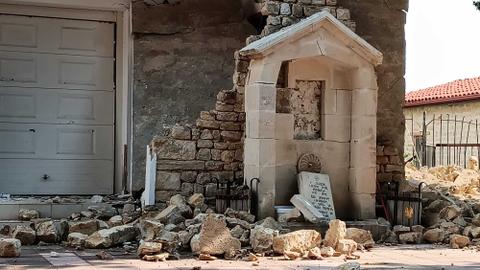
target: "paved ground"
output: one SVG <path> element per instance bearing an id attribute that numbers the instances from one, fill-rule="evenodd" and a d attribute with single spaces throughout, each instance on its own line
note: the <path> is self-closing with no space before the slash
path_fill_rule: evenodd
<path id="1" fill-rule="evenodd" d="M 22 256 L 15 259 L 0 259 L 0 269 L 70 269 L 75 270 L 106 269 L 110 270 L 117 269 L 121 270 L 140 269 L 247 269 L 307 269 L 311 270 L 324 269 L 331 269 L 345 262 L 343 257 L 329 258 L 319 261 L 298 260 L 294 261 L 286 261 L 279 258 L 262 258 L 257 267 L 250 262 L 217 260 L 209 262 L 199 261 L 192 259 L 183 259 L 178 261 L 156 262 L 147 262 L 139 260 L 132 256 L 124 254 L 120 251 L 111 251 L 114 256 L 114 260 L 108 261 L 102 261 L 95 258 L 96 250 L 81 251 L 69 250 L 56 246 L 46 247 L 23 247 Z M 404 245 L 395 247 L 377 247 L 370 252 L 358 253 L 361 257 L 358 262 L 362 265 L 362 269 L 480 269 L 480 252 L 473 250 L 453 250 L 442 246 L 420 245 L 413 246 Z M 53 250 L 57 255 L 51 256 Z"/>

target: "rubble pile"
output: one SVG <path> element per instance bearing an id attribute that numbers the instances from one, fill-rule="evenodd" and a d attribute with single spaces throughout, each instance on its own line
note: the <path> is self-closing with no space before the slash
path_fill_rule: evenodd
<path id="1" fill-rule="evenodd" d="M 370 248 L 374 243 L 370 232 L 358 229 L 347 229 L 344 222 L 339 220 L 332 220 L 324 240 L 320 233 L 314 230 L 301 230 L 285 233 L 281 223 L 270 217 L 256 222 L 255 216 L 247 212 L 228 209 L 222 214 L 216 213 L 206 205 L 202 194 L 195 194 L 187 198 L 179 194 L 171 197 L 164 209 L 151 208 L 142 210 L 139 203 L 127 201 L 119 211 L 109 204 L 96 205 L 85 211 L 74 213 L 67 218 L 59 220 L 44 218 L 35 210 L 20 210 L 18 217 L 24 220 L 23 224 L 10 228 L 6 226 L 1 230 L 3 237 L 0 241 L 0 257 L 15 257 L 20 255 L 21 245 L 38 245 L 58 244 L 79 249 L 106 249 L 121 246 L 127 253 L 136 253 L 140 259 L 148 261 L 164 261 L 168 259 L 178 259 L 181 254 L 192 254 L 203 260 L 213 260 L 219 257 L 238 260 L 257 261 L 258 257 L 277 254 L 289 260 L 300 258 L 318 260 L 324 257 L 345 255 L 349 258 L 358 258 L 353 254 L 357 249 Z M 96 256 L 101 259 L 110 259 L 114 258 L 106 251 L 102 250 Z"/>

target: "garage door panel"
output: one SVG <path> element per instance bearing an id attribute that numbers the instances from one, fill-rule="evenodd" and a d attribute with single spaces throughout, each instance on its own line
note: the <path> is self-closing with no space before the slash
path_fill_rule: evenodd
<path id="1" fill-rule="evenodd" d="M 0 52 L 0 86 L 34 87 L 43 88 L 54 88 L 71 89 L 94 90 L 113 91 L 114 82 L 113 68 L 114 62 L 112 58 L 87 57 L 81 56 L 51 55 L 26 53 L 8 52 Z"/>
<path id="2" fill-rule="evenodd" d="M 98 160 L 100 159 L 113 160 L 113 143 L 112 136 L 114 131 L 112 126 L 100 126 L 56 125 L 19 124 L 0 124 L 0 159 L 11 158 L 53 159 L 87 159 Z"/>
<path id="3" fill-rule="evenodd" d="M 113 185 L 111 179 L 113 179 L 113 161 L 99 160 L 94 161 L 88 160 L 40 160 L 18 159 L 6 159 L 0 161 L 0 171 L 3 171 L 0 175 L 0 185 L 3 192 L 14 194 L 34 194 L 38 195 L 67 194 L 109 194 L 113 192 Z M 43 179 L 44 175 L 48 176 L 47 180 Z"/>
<path id="4" fill-rule="evenodd" d="M 40 123 L 63 124 L 80 124 L 113 125 L 114 119 L 114 93 L 107 91 L 94 91 L 51 89 L 8 87 L 0 87 L 0 122 Z"/>
<path id="5" fill-rule="evenodd" d="M 0 50 L 5 51 L 18 51 L 27 52 L 46 53 L 109 57 L 113 57 L 114 53 L 114 24 L 112 23 L 58 19 L 50 19 L 44 18 L 9 15 L 0 15 Z"/>

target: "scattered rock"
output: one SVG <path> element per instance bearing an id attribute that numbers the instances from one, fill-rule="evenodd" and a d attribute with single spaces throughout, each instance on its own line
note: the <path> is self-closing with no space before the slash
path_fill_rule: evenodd
<path id="1" fill-rule="evenodd" d="M 292 251 L 285 251 L 284 253 L 283 251 L 284 258 L 288 260 L 295 260 L 301 257 L 302 255 L 301 253 Z"/>
<path id="2" fill-rule="evenodd" d="M 254 252 L 262 253 L 263 252 L 268 252 L 272 250 L 273 241 L 274 237 L 278 235 L 278 231 L 273 229 L 264 227 L 260 225 L 256 225 L 250 232 L 250 240 L 251 248 L 252 246 Z"/>
<path id="3" fill-rule="evenodd" d="M 324 246 L 331 247 L 335 249 L 337 245 L 338 241 L 344 239 L 346 235 L 346 223 L 338 219 L 334 219 L 329 222 L 329 228 L 326 233 L 325 236 L 323 243 Z"/>
<path id="4" fill-rule="evenodd" d="M 13 238 L 5 238 L 0 240 L 0 257 L 16 257 L 20 256 L 21 250 L 21 244 L 20 240 Z"/>
<path id="5" fill-rule="evenodd" d="M 69 222 L 69 233 L 73 233 L 75 232 L 90 235 L 99 230 L 98 225 L 98 224 L 96 220 L 87 220 L 83 221 Z"/>
<path id="6" fill-rule="evenodd" d="M 148 255 L 154 255 L 160 253 L 162 250 L 162 243 L 158 242 L 148 241 L 141 241 L 137 251 L 137 255 L 142 258 L 143 256 Z"/>
<path id="7" fill-rule="evenodd" d="M 242 238 L 241 237 L 244 233 L 246 231 L 242 226 L 238 225 L 236 226 L 230 230 L 231 235 L 236 238 L 238 239 Z"/>
<path id="8" fill-rule="evenodd" d="M 462 209 L 457 206 L 453 205 L 449 205 L 442 209 L 439 213 L 439 217 L 448 221 L 450 221 L 456 218 L 462 214 Z"/>
<path id="9" fill-rule="evenodd" d="M 97 253 L 96 252 L 96 257 L 101 260 L 113 260 L 113 256 L 109 253 L 105 251 L 101 251 Z"/>
<path id="10" fill-rule="evenodd" d="M 224 214 L 228 217 L 240 219 L 249 223 L 251 223 L 255 222 L 255 217 L 254 215 L 249 213 L 250 212 L 242 211 L 237 211 L 230 208 L 227 208 L 227 209 Z"/>
<path id="11" fill-rule="evenodd" d="M 233 257 L 237 251 L 241 249 L 241 244 L 239 240 L 233 237 L 228 229 L 224 218 L 214 215 L 208 215 L 206 219 L 203 223 L 201 227 L 199 238 L 200 254 L 220 255 L 225 254 L 226 257 Z"/>
<path id="12" fill-rule="evenodd" d="M 331 247 L 327 246 L 329 247 L 323 247 L 320 249 L 321 255 L 321 256 L 328 257 L 332 257 L 335 253 L 335 249 Z"/>
<path id="13" fill-rule="evenodd" d="M 85 242 L 86 238 L 87 240 L 88 235 L 82 233 L 76 232 L 72 233 L 70 233 L 67 237 L 67 241 L 69 246 L 77 247 L 81 247 L 84 246 Z"/>
<path id="14" fill-rule="evenodd" d="M 182 214 L 185 212 L 181 210 L 181 208 L 175 205 L 169 205 L 168 207 L 163 210 L 157 215 L 153 218 L 156 220 L 160 221 L 161 223 L 168 224 L 178 224 L 184 221 L 185 221 L 185 217 Z"/>
<path id="15" fill-rule="evenodd" d="M 193 254 L 199 254 L 200 252 L 200 234 L 196 234 L 191 238 L 190 243 L 191 250 Z"/>
<path id="16" fill-rule="evenodd" d="M 371 248 L 374 246 L 375 242 L 372 235 L 370 231 L 365 230 L 356 228 L 347 228 L 346 230 L 346 234 L 345 238 L 354 240 L 357 244 L 361 245 L 366 248 Z"/>
<path id="17" fill-rule="evenodd" d="M 337 243 L 335 251 L 340 253 L 343 254 L 352 255 L 357 249 L 357 244 L 354 240 L 350 239 L 339 239 Z"/>
<path id="18" fill-rule="evenodd" d="M 97 195 L 93 195 L 90 200 L 90 203 L 101 203 L 103 200 L 103 196 Z"/>
<path id="19" fill-rule="evenodd" d="M 314 247 L 309 250 L 307 256 L 309 259 L 316 260 L 322 260 L 323 258 L 321 254 L 321 249 L 318 247 Z"/>
<path id="20" fill-rule="evenodd" d="M 22 225 L 18 225 L 14 230 L 12 236 L 14 238 L 20 240 L 21 244 L 24 245 L 31 245 L 35 243 L 36 237 L 36 231 L 31 228 L 32 227 Z"/>
<path id="21" fill-rule="evenodd" d="M 454 234 L 450 236 L 450 247 L 454 249 L 458 249 L 463 248 L 470 244 L 470 239 L 467 237 L 462 235 Z"/>
<path id="22" fill-rule="evenodd" d="M 410 227 L 409 227 L 402 225 L 395 225 L 393 228 L 393 232 L 397 234 L 398 235 L 404 233 L 410 232 Z"/>
<path id="23" fill-rule="evenodd" d="M 110 227 L 114 227 L 123 225 L 123 217 L 120 215 L 114 215 L 116 216 L 112 216 L 107 222 L 107 225 L 108 223 Z"/>
<path id="24" fill-rule="evenodd" d="M 436 228 L 428 230 L 423 234 L 423 239 L 429 243 L 439 243 L 443 242 L 444 238 L 445 238 L 445 234 L 443 230 L 439 228 Z"/>
<path id="25" fill-rule="evenodd" d="M 199 208 L 203 206 L 205 201 L 204 195 L 200 193 L 196 193 L 192 195 L 191 195 L 188 200 L 188 203 L 191 207 L 196 208 L 198 207 Z"/>
<path id="26" fill-rule="evenodd" d="M 100 230 L 94 233 L 87 238 L 85 242 L 85 247 L 90 248 L 108 248 L 113 246 L 118 245 L 124 242 L 135 240 L 135 239 L 139 232 L 138 228 L 131 225 L 123 225 L 108 229 Z"/>
<path id="27" fill-rule="evenodd" d="M 68 231 L 68 222 L 64 220 L 58 221 L 51 221 L 51 220 L 36 224 L 37 239 L 46 243 L 57 243 L 61 241 L 66 238 Z"/>
<path id="28" fill-rule="evenodd" d="M 209 254 L 205 254 L 201 253 L 200 255 L 199 253 L 199 260 L 210 261 L 216 260 L 217 259 L 216 257 Z"/>
<path id="29" fill-rule="evenodd" d="M 418 232 L 408 232 L 406 233 L 401 234 L 397 237 L 399 237 L 399 242 L 403 244 L 417 244 L 421 243 L 423 237 L 422 233 Z"/>
<path id="30" fill-rule="evenodd" d="M 273 249 L 276 253 L 280 254 L 284 254 L 289 251 L 296 252 L 302 254 L 309 251 L 312 248 L 320 246 L 321 242 L 321 235 L 317 231 L 313 230 L 300 230 L 281 235 L 275 236 L 273 239 Z"/>
<path id="31" fill-rule="evenodd" d="M 156 262 L 161 261 L 166 261 L 166 259 L 168 259 L 170 255 L 169 253 L 159 253 L 161 254 L 149 255 L 144 255 L 142 258 L 143 260 L 148 261 L 152 261 Z"/>
<path id="32" fill-rule="evenodd" d="M 141 233 L 143 239 L 147 241 L 152 240 L 159 236 L 161 231 L 164 229 L 164 225 L 161 223 L 157 221 L 153 220 L 141 220 L 139 224 L 140 233 Z"/>
<path id="33" fill-rule="evenodd" d="M 29 221 L 33 219 L 39 218 L 40 217 L 40 213 L 36 210 L 32 209 L 20 209 L 18 215 L 19 220 L 25 221 Z"/>

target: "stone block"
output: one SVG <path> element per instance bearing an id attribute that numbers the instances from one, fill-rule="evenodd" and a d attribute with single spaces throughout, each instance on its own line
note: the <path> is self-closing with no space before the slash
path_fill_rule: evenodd
<path id="1" fill-rule="evenodd" d="M 235 157 L 235 151 L 231 150 L 226 150 L 221 153 L 221 160 L 224 162 L 229 163 L 233 161 Z"/>
<path id="2" fill-rule="evenodd" d="M 337 19 L 342 20 L 350 20 L 350 10 L 342 8 L 337 8 L 336 12 L 337 14 Z"/>
<path id="3" fill-rule="evenodd" d="M 197 183 L 203 185 L 209 183 L 210 183 L 211 179 L 211 174 L 207 172 L 202 172 L 198 174 L 196 180 Z"/>
<path id="4" fill-rule="evenodd" d="M 205 167 L 205 162 L 203 161 L 191 160 L 193 161 L 187 161 L 167 160 L 159 160 L 157 163 L 157 169 L 160 170 L 203 170 Z"/>
<path id="5" fill-rule="evenodd" d="M 294 116 L 293 114 L 283 113 L 276 113 L 275 116 L 275 139 L 279 139 L 293 140 L 294 136 Z"/>
<path id="6" fill-rule="evenodd" d="M 191 129 L 188 127 L 179 125 L 175 125 L 171 130 L 171 137 L 175 139 L 184 140 L 190 140 L 191 138 Z"/>
<path id="7" fill-rule="evenodd" d="M 158 159 L 162 159 L 185 160 L 191 160 L 195 159 L 196 149 L 195 141 L 174 140 L 166 138 L 155 138 L 152 142 L 152 147 L 156 154 Z"/>
<path id="8" fill-rule="evenodd" d="M 181 185 L 180 177 L 180 173 L 176 172 L 157 171 L 156 182 L 156 189 L 159 190 L 179 190 Z"/>
<path id="9" fill-rule="evenodd" d="M 349 142 L 351 137 L 350 131 L 351 131 L 351 115 L 322 115 L 322 128 L 321 132 L 322 134 L 322 138 L 327 141 Z"/>
<path id="10" fill-rule="evenodd" d="M 195 171 L 182 171 L 180 175 L 180 178 L 182 182 L 188 182 L 192 183 L 196 181 L 196 178 L 198 173 Z"/>
<path id="11" fill-rule="evenodd" d="M 355 140 L 368 138 L 372 139 L 373 136 L 376 136 L 377 127 L 376 120 L 377 120 L 376 116 L 361 116 L 356 115 L 352 116 L 352 128 L 351 126 L 352 133 L 351 138 Z"/>
<path id="12" fill-rule="evenodd" d="M 255 111 L 249 111 L 246 116 L 246 133 L 248 138 L 253 138 L 257 139 L 262 138 L 275 138 L 275 112 Z"/>
<path id="13" fill-rule="evenodd" d="M 292 196 L 298 193 L 298 187 L 296 177 L 297 173 L 297 169 L 295 164 L 293 165 L 282 165 L 276 166 L 276 178 L 275 205 L 290 205 L 290 200 Z"/>
<path id="14" fill-rule="evenodd" d="M 330 82 L 330 88 L 334 90 L 346 90 L 351 91 L 352 87 L 351 76 L 350 78 L 350 73 L 340 69 L 335 69 L 333 72 L 333 77 L 331 81 Z"/>
<path id="15" fill-rule="evenodd" d="M 376 167 L 376 159 L 375 150 L 373 146 L 363 143 L 365 144 L 359 143 L 352 143 L 351 148 L 350 166 L 353 168 L 363 168 Z"/>
<path id="16" fill-rule="evenodd" d="M 251 85 L 255 83 L 266 84 L 270 84 L 275 87 L 278 77 L 279 72 L 281 67 L 281 61 L 275 62 L 266 62 L 262 59 L 252 59 L 249 68 L 250 72 L 249 74 L 248 85 Z M 280 29 L 281 26 L 272 26 L 270 30 L 274 32 Z M 267 25 L 263 32 L 269 32 L 271 31 L 266 31 L 268 27 Z M 245 90 L 248 92 L 248 89 Z"/>
<path id="17" fill-rule="evenodd" d="M 377 116 L 377 89 L 371 89 L 365 88 L 363 89 L 354 89 L 352 92 L 352 116 Z"/>
<path id="18" fill-rule="evenodd" d="M 275 140 L 271 139 L 252 139 L 246 138 L 245 143 L 244 154 L 246 158 L 244 162 L 246 165 L 265 166 L 274 166 L 276 161 L 275 148 Z"/>
<path id="19" fill-rule="evenodd" d="M 210 149 L 201 148 L 203 149 L 199 149 L 197 153 L 197 159 L 200 160 L 204 160 L 206 161 L 211 160 L 211 156 Z"/>
<path id="20" fill-rule="evenodd" d="M 218 129 L 220 126 L 220 122 L 215 120 L 206 120 L 198 119 L 196 122 L 196 124 L 198 128 L 213 129 Z"/>
<path id="21" fill-rule="evenodd" d="M 292 15 L 298 18 L 302 18 L 304 16 L 303 12 L 303 8 L 302 5 L 298 4 L 293 4 L 292 7 Z"/>
<path id="22" fill-rule="evenodd" d="M 214 121 L 215 119 L 215 114 L 213 112 L 207 111 L 201 111 L 200 114 L 200 119 L 203 120 Z"/>
<path id="23" fill-rule="evenodd" d="M 287 165 L 291 165 L 296 166 L 298 158 L 296 154 L 297 152 L 296 145 L 295 141 L 291 140 L 275 140 L 275 164 L 278 166 Z"/>
<path id="24" fill-rule="evenodd" d="M 218 161 L 221 160 L 221 155 L 223 151 L 219 149 L 211 149 L 212 160 Z"/>
<path id="25" fill-rule="evenodd" d="M 238 117 L 239 114 L 236 112 L 217 112 L 216 117 L 217 120 L 222 121 L 237 121 Z"/>
<path id="26" fill-rule="evenodd" d="M 280 5 L 278 2 L 268 1 L 267 0 L 261 10 L 262 15 L 266 16 L 269 15 L 278 15 L 280 11 Z"/>
<path id="27" fill-rule="evenodd" d="M 274 84 L 254 84 L 246 86 L 245 101 L 245 109 L 247 113 L 251 111 L 268 111 L 275 112 L 276 102 L 276 88 Z"/>
<path id="28" fill-rule="evenodd" d="M 220 125 L 220 130 L 238 131 L 242 129 L 241 128 L 242 123 L 236 122 L 222 122 Z"/>
<path id="29" fill-rule="evenodd" d="M 206 129 L 202 130 L 202 131 L 200 135 L 200 139 L 205 140 L 212 140 L 214 138 L 211 130 L 207 129 Z"/>
<path id="30" fill-rule="evenodd" d="M 206 161 L 205 164 L 205 169 L 211 171 L 215 171 L 222 170 L 224 165 L 224 162 L 220 161 Z"/>
<path id="31" fill-rule="evenodd" d="M 280 14 L 283 15 L 290 15 L 291 13 L 291 8 L 289 4 L 287 3 L 281 3 L 280 6 Z"/>
<path id="32" fill-rule="evenodd" d="M 212 140 L 202 140 L 202 139 L 197 141 L 197 147 L 200 148 L 211 148 L 215 145 L 214 144 Z"/>
<path id="33" fill-rule="evenodd" d="M 221 133 L 220 134 L 222 139 L 229 142 L 234 142 L 239 141 L 241 140 L 243 136 L 243 132 L 237 131 L 221 131 Z"/>
<path id="34" fill-rule="evenodd" d="M 376 217 L 375 210 L 375 193 L 370 194 L 364 193 L 353 193 L 352 191 L 351 195 L 353 215 L 354 218 L 363 219 L 373 219 Z"/>
<path id="35" fill-rule="evenodd" d="M 353 89 L 370 89 L 374 90 L 378 89 L 377 83 L 377 79 L 375 71 L 373 67 L 369 67 L 365 66 L 366 67 L 362 67 L 358 68 L 352 72 L 352 85 Z"/>

